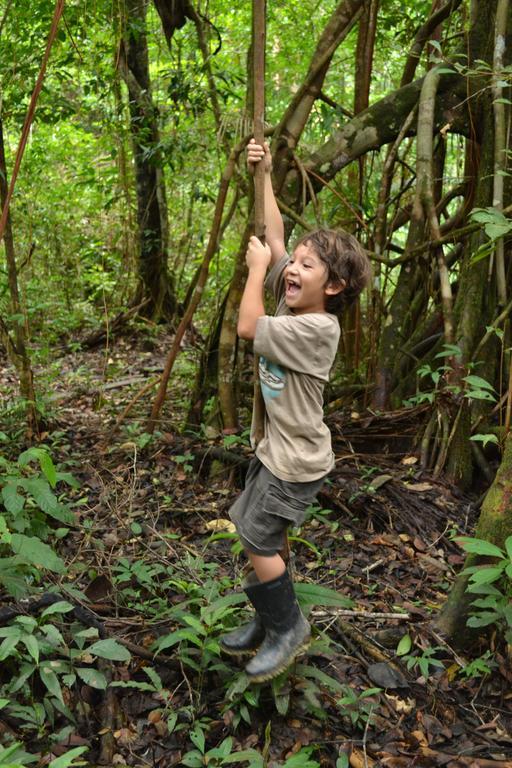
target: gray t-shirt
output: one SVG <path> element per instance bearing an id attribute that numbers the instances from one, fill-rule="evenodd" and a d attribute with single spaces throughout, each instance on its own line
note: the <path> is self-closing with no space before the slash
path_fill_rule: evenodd
<path id="1" fill-rule="evenodd" d="M 266 411 L 264 436 L 257 446 L 256 454 L 262 463 L 279 479 L 294 482 L 307 482 L 318 479 L 329 472 L 334 464 L 330 432 L 323 420 L 323 392 L 337 349 L 340 333 L 339 323 L 335 315 L 324 312 L 293 315 L 285 303 L 283 270 L 289 258 L 285 256 L 271 268 L 264 285 L 275 295 L 277 303 L 276 316 L 263 316 L 258 318 L 253 350 L 260 356 L 259 375 Z"/>

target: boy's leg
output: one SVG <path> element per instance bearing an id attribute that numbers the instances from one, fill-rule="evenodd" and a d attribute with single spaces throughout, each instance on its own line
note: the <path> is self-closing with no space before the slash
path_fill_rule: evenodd
<path id="1" fill-rule="evenodd" d="M 247 554 L 253 569 L 260 582 L 265 582 L 270 581 L 282 576 L 286 569 L 285 563 L 280 554 L 276 554 L 269 556 L 264 556 L 248 551 Z"/>

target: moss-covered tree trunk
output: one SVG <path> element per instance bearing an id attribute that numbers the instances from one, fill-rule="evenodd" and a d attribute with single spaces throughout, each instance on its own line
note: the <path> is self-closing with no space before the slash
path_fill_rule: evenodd
<path id="1" fill-rule="evenodd" d="M 507 537 L 512 535 L 512 433 L 508 433 L 505 439 L 502 461 L 493 483 L 486 495 L 481 508 L 478 524 L 475 533 L 475 537 L 487 540 L 502 547 Z M 467 634 L 465 630 L 465 622 L 468 612 L 470 601 L 475 597 L 466 593 L 468 577 L 464 575 L 459 575 L 455 582 L 445 605 L 435 624 L 448 636 L 456 638 L 458 643 L 462 645 Z M 466 559 L 465 568 L 478 564 L 479 560 L 478 556 L 471 554 Z"/>
<path id="2" fill-rule="evenodd" d="M 461 272 L 455 310 L 455 340 L 462 351 L 461 370 L 465 369 L 473 360 L 474 350 L 494 317 L 497 300 L 496 291 L 495 271 L 490 271 L 488 259 L 474 262 L 474 256 L 483 242 L 483 236 L 480 231 L 468 238 L 461 262 Z M 472 145 L 478 153 L 475 164 L 476 172 L 474 205 L 478 208 L 493 206 L 494 136 L 494 123 L 490 85 L 490 76 L 487 71 L 484 75 L 469 75 L 468 82 L 470 93 L 475 94 L 471 106 L 471 122 L 474 132 Z M 446 469 L 449 478 L 463 489 L 471 484 L 473 465 L 469 439 L 471 432 L 471 413 L 466 403 L 462 403 L 453 425 Z M 469 33 L 470 66 L 477 62 L 486 62 L 492 67 L 494 43 L 495 2 L 491 0 L 479 0 L 474 6 L 473 23 Z M 486 370 L 485 375 L 489 381 L 493 381 L 493 370 Z"/>
<path id="3" fill-rule="evenodd" d="M 479 345 L 478 359 L 489 358 L 488 342 L 483 346 L 479 343 L 495 314 L 498 301 L 494 267 L 491 271 L 488 258 L 474 263 L 471 259 L 482 243 L 482 236 L 478 232 L 468 242 L 462 269 L 456 309 L 457 327 L 456 337 L 463 354 L 463 363 L 467 364 L 475 354 L 475 350 Z M 512 435 L 508 433 L 505 439 L 500 467 L 482 505 L 475 535 L 501 546 L 512 531 Z M 472 93 L 483 93 L 478 100 L 474 99 L 472 124 L 476 127 L 475 141 L 482 148 L 476 181 L 475 207 L 493 206 L 494 127 L 491 88 L 482 89 L 483 84 L 489 86 L 489 74 L 485 84 L 479 76 L 470 81 Z M 472 59 L 493 63 L 495 1 L 481 0 L 475 4 L 469 49 Z M 466 405 L 461 412 L 450 448 L 447 468 L 449 476 L 460 485 L 467 485 L 471 478 L 471 459 L 469 438 L 471 431 L 470 409 Z M 464 637 L 464 626 L 470 600 L 466 594 L 467 578 L 461 575 L 456 581 L 437 621 L 438 626 L 448 635 L 460 639 Z M 495 364 L 485 371 L 486 378 L 492 382 Z M 466 566 L 473 565 L 479 561 L 474 554 L 466 559 Z M 512 30 L 512 19 L 509 13 L 508 30 Z M 510 50 L 505 54 L 510 62 Z M 496 361 L 497 354 L 490 357 Z"/>
<path id="4" fill-rule="evenodd" d="M 146 18 L 147 0 L 126 0 L 122 47 L 119 63 L 121 72 L 127 86 L 129 97 L 130 121 L 135 169 L 140 253 L 139 258 L 139 287 L 136 298 L 137 303 L 145 302 L 142 313 L 156 321 L 164 318 L 169 320 L 173 317 L 176 307 L 174 290 L 167 263 L 167 212 L 165 188 L 159 146 L 157 110 L 152 101 L 150 81 L 148 51 L 146 35 Z"/>

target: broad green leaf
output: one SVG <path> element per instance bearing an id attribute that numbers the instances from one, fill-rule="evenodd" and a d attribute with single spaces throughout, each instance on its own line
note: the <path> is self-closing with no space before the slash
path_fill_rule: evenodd
<path id="1" fill-rule="evenodd" d="M 18 461 L 18 465 L 21 467 L 26 466 L 32 459 L 37 460 L 43 473 L 52 487 L 55 487 L 57 480 L 56 470 L 52 459 L 49 452 L 42 448 L 32 447 L 20 454 Z"/>
<path id="2" fill-rule="evenodd" d="M 75 489 L 80 489 L 80 484 L 76 478 L 72 474 L 68 472 L 57 472 L 56 478 L 58 482 L 63 482 Z"/>
<path id="3" fill-rule="evenodd" d="M 409 634 L 405 634 L 401 639 L 398 644 L 396 652 L 397 656 L 402 656 L 408 654 L 412 647 L 412 640 Z"/>
<path id="4" fill-rule="evenodd" d="M 20 639 L 21 635 L 20 629 L 18 630 L 18 634 L 9 636 L 4 639 L 0 645 L 0 661 L 4 660 L 10 656 L 16 654 L 15 649 Z"/>
<path id="5" fill-rule="evenodd" d="M 507 623 L 509 627 L 512 627 L 512 604 L 509 603 L 503 610 L 503 614 Z"/>
<path id="6" fill-rule="evenodd" d="M 62 702 L 63 700 L 60 684 L 57 676 L 49 664 L 42 664 L 39 669 L 39 672 L 41 679 L 47 688 L 49 692 Z"/>
<path id="7" fill-rule="evenodd" d="M 67 613 L 73 610 L 73 605 L 66 601 L 58 601 L 47 607 L 41 614 L 41 618 L 43 618 L 50 615 Z"/>
<path id="8" fill-rule="evenodd" d="M 460 544 L 467 552 L 485 556 L 497 557 L 503 559 L 503 551 L 493 543 L 483 539 L 468 537 L 457 537 L 456 542 Z"/>
<path id="9" fill-rule="evenodd" d="M 451 344 L 445 344 L 442 351 L 438 353 L 434 356 L 434 359 L 447 357 L 448 356 L 460 357 L 462 354 L 461 348 L 457 345 Z"/>
<path id="10" fill-rule="evenodd" d="M 81 755 L 89 749 L 85 745 L 80 747 L 76 747 L 70 750 L 63 755 L 55 759 L 50 762 L 48 768 L 67 768 L 73 764 L 75 759 Z"/>
<path id="11" fill-rule="evenodd" d="M 484 389 L 494 391 L 494 387 L 488 382 L 484 379 L 478 376 L 474 375 L 467 375 L 469 376 L 463 377 L 463 381 L 469 384 L 473 387 L 478 387 Z"/>
<path id="12" fill-rule="evenodd" d="M 189 733 L 190 739 L 196 748 L 204 755 L 205 749 L 205 735 L 202 729 L 198 725 Z"/>
<path id="13" fill-rule="evenodd" d="M 206 635 L 206 630 L 201 621 L 194 616 L 187 614 L 183 614 L 183 621 L 193 628 L 200 635 Z"/>
<path id="14" fill-rule="evenodd" d="M 208 761 L 215 761 L 219 759 L 223 761 L 227 755 L 231 754 L 233 740 L 232 737 L 228 737 L 223 740 L 219 746 L 208 750 Z M 215 762 L 211 764 L 215 765 Z"/>
<path id="15" fill-rule="evenodd" d="M 487 612 L 483 612 L 476 616 L 471 616 L 467 621 L 467 626 L 476 628 L 480 627 L 487 626 L 496 622 L 499 618 L 499 614 L 493 612 L 491 613 Z"/>
<path id="16" fill-rule="evenodd" d="M 248 762 L 250 763 L 251 768 L 264 768 L 264 760 L 261 754 L 254 749 L 247 749 L 235 752 L 223 758 L 223 764 L 227 764 L 236 763 L 236 764 Z"/>
<path id="17" fill-rule="evenodd" d="M 343 693 L 344 689 L 343 685 L 339 681 L 332 677 L 316 666 L 308 666 L 304 664 L 296 664 L 296 670 L 297 674 L 310 679 L 314 679 L 331 691 Z"/>
<path id="18" fill-rule="evenodd" d="M 151 681 L 154 687 L 157 691 L 161 691 L 164 687 L 162 681 L 160 677 L 154 668 L 150 667 L 144 667 L 144 671 Z"/>
<path id="19" fill-rule="evenodd" d="M 151 649 L 155 651 L 155 653 L 160 652 L 184 640 L 187 640 L 199 647 L 203 646 L 200 638 L 190 630 L 185 629 L 181 629 L 164 636 L 151 645 Z"/>
<path id="20" fill-rule="evenodd" d="M 18 673 L 15 677 L 15 680 L 12 681 L 9 687 L 9 692 L 12 694 L 19 690 L 21 690 L 24 684 L 37 668 L 37 665 L 34 663 L 24 663 L 20 665 Z"/>
<path id="21" fill-rule="evenodd" d="M 104 674 L 94 668 L 87 668 L 75 668 L 77 675 L 88 685 L 93 688 L 100 690 L 106 690 L 107 686 L 107 680 Z"/>
<path id="22" fill-rule="evenodd" d="M 479 570 L 474 574 L 470 577 L 470 581 L 475 584 L 484 584 L 491 583 L 495 581 L 500 578 L 503 574 L 503 568 L 497 567 L 484 567 Z"/>
<path id="23" fill-rule="evenodd" d="M 483 442 L 484 449 L 488 443 L 499 444 L 498 438 L 495 434 L 489 433 L 487 434 L 476 434 L 470 437 L 470 441 Z"/>
<path id="24" fill-rule="evenodd" d="M 155 690 L 154 686 L 149 683 L 139 681 L 131 680 L 129 681 L 117 681 L 110 683 L 110 687 L 128 688 L 132 688 L 143 691 L 148 692 L 154 692 Z"/>
<path id="25" fill-rule="evenodd" d="M 17 492 L 17 483 L 8 483 L 2 489 L 2 499 L 6 510 L 14 516 L 17 516 L 23 509 L 25 502 L 25 498 Z"/>
<path id="26" fill-rule="evenodd" d="M 294 585 L 296 595 L 298 600 L 302 606 L 330 606 L 346 608 L 352 608 L 354 605 L 354 601 L 346 596 L 341 594 L 334 590 L 316 584 L 301 582 Z"/>
<path id="27" fill-rule="evenodd" d="M 47 569 L 48 570 L 60 573 L 65 572 L 65 565 L 62 559 L 46 544 L 36 537 L 30 537 L 23 534 L 13 534 L 11 540 L 11 546 L 13 551 L 21 557 L 24 561 Z"/>
<path id="28" fill-rule="evenodd" d="M 55 648 L 67 648 L 63 637 L 60 631 L 52 624 L 48 624 L 41 627 L 41 630 L 46 636 L 47 641 Z"/>
<path id="29" fill-rule="evenodd" d="M 87 652 L 88 652 L 99 657 L 114 661 L 130 661 L 131 655 L 127 648 L 120 644 L 112 638 L 108 639 L 100 640 L 87 648 Z"/>
<path id="30" fill-rule="evenodd" d="M 509 536 L 505 541 L 505 548 L 510 561 L 512 562 L 512 536 Z"/>
<path id="31" fill-rule="evenodd" d="M 479 608 L 483 608 L 496 609 L 497 603 L 496 597 L 492 595 L 487 596 L 482 598 L 478 598 L 472 601 L 472 606 Z"/>
<path id="32" fill-rule="evenodd" d="M 204 766 L 203 755 L 197 750 L 191 750 L 184 755 L 181 759 L 181 764 L 187 768 L 201 768 Z"/>
<path id="33" fill-rule="evenodd" d="M 22 643 L 25 645 L 29 654 L 34 660 L 37 664 L 39 661 L 39 645 L 37 640 L 34 636 L 30 634 L 31 635 L 23 635 L 21 638 Z"/>
<path id="34" fill-rule="evenodd" d="M 42 471 L 49 483 L 52 488 L 56 487 L 57 480 L 57 476 L 56 469 L 52 460 L 51 456 L 45 451 L 41 451 L 39 455 L 39 461 Z"/>
<path id="35" fill-rule="evenodd" d="M 43 511 L 47 514 L 63 523 L 70 524 L 74 523 L 74 517 L 70 511 L 63 505 L 59 501 L 51 489 L 47 481 L 42 478 L 21 479 L 20 484 L 27 492 L 31 494 L 39 507 Z"/>

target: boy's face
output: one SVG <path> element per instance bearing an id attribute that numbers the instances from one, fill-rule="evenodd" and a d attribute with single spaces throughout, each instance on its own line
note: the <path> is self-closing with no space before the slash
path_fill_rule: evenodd
<path id="1" fill-rule="evenodd" d="M 327 282 L 328 272 L 327 267 L 315 252 L 308 245 L 303 243 L 296 248 L 284 270 L 284 277 L 286 290 L 285 299 L 287 306 L 296 314 L 302 314 L 316 312 L 325 312 L 325 302 L 328 296 L 338 293 L 343 289 L 343 285 L 334 285 Z"/>

